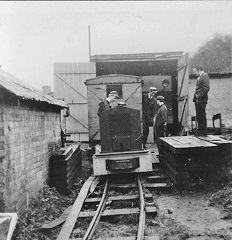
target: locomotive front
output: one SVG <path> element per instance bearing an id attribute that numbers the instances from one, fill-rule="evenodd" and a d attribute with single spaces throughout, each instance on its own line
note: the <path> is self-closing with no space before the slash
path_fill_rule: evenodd
<path id="1" fill-rule="evenodd" d="M 149 151 L 142 148 L 142 134 L 140 114 L 139 110 L 129 108 L 125 106 L 117 106 L 117 107 L 107 110 L 101 113 L 99 117 L 100 132 L 100 136 L 101 148 L 97 150 L 93 158 L 93 167 L 94 175 L 102 175 L 115 174 L 137 172 L 145 172 L 152 171 L 152 166 L 151 155 Z"/>

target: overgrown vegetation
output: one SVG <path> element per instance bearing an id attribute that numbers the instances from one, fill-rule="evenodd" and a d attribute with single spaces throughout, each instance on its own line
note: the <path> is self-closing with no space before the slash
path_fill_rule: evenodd
<path id="1" fill-rule="evenodd" d="M 20 213 L 18 222 L 13 236 L 13 240 L 51 240 L 56 238 L 60 229 L 60 227 L 47 231 L 41 231 L 37 229 L 46 222 L 53 220 L 60 216 L 63 211 L 69 206 L 72 205 L 78 195 L 81 184 L 78 184 L 74 184 L 73 189 L 72 187 L 72 192 L 69 196 L 61 195 L 57 192 L 55 188 L 50 188 L 49 186 L 45 186 L 39 193 L 36 198 L 31 199 L 29 207 L 25 210 Z"/>
<path id="2" fill-rule="evenodd" d="M 209 205 L 211 206 L 215 206 L 220 208 L 223 214 L 223 218 L 226 219 L 232 219 L 232 183 L 230 184 L 224 188 L 220 190 L 214 194 L 212 196 L 209 201 Z"/>
<path id="3" fill-rule="evenodd" d="M 211 40 L 207 41 L 204 45 L 199 48 L 198 52 L 193 55 L 190 59 L 190 69 L 191 69 L 197 65 L 202 67 L 208 72 L 230 72 L 232 71 L 232 67 L 231 60 L 232 56 L 231 47 L 232 43 L 231 39 L 231 35 L 229 35 L 215 34 L 215 35 Z"/>

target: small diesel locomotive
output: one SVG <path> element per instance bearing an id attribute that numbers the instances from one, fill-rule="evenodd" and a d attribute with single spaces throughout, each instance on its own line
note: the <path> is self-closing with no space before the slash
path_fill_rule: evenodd
<path id="1" fill-rule="evenodd" d="M 122 105 L 118 106 L 110 109 L 103 112 L 99 115 L 100 135 L 101 143 L 101 147 L 96 149 L 95 155 L 93 157 L 93 167 L 94 175 L 104 175 L 115 174 L 128 173 L 147 172 L 152 171 L 152 162 L 151 153 L 147 150 L 142 149 L 142 128 L 140 116 L 140 110 L 132 109 Z"/>

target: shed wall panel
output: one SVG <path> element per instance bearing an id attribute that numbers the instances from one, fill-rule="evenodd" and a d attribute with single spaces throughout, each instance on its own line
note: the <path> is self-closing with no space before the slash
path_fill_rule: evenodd
<path id="1" fill-rule="evenodd" d="M 54 96 L 67 102 L 70 109 L 70 117 L 66 118 L 66 132 L 72 134 L 72 137 L 70 139 L 77 141 L 88 141 L 87 137 L 89 132 L 88 127 L 88 107 L 87 88 L 85 84 L 86 79 L 96 77 L 96 64 L 92 62 L 93 63 L 54 63 Z"/>

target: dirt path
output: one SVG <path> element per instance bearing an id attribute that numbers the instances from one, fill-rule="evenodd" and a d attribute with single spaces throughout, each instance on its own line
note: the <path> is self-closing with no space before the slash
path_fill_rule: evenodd
<path id="1" fill-rule="evenodd" d="M 222 219 L 222 215 L 219 209 L 211 207 L 207 204 L 211 194 L 207 193 L 186 192 L 183 194 L 162 194 L 157 197 L 157 203 L 160 210 L 160 216 L 164 216 L 173 220 L 179 225 L 186 227 L 189 231 L 189 236 L 186 236 L 186 238 L 176 238 L 179 239 L 203 240 L 212 239 L 225 239 L 227 240 L 232 239 L 232 220 L 226 220 Z M 171 238 L 162 238 L 162 235 L 160 239 L 173 239 Z M 162 231 L 157 230 L 162 234 Z"/>

